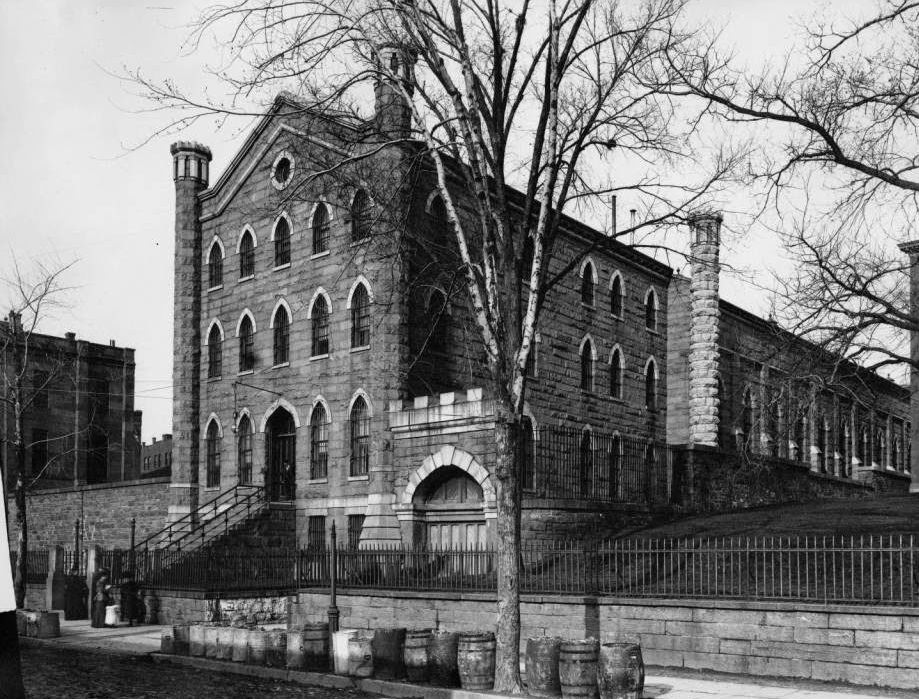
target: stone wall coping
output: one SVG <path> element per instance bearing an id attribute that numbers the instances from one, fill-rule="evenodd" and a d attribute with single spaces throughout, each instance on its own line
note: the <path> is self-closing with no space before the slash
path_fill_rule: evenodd
<path id="1" fill-rule="evenodd" d="M 86 492 L 120 488 L 138 487 L 152 485 L 171 483 L 171 476 L 159 476 L 161 477 L 148 478 L 93 484 L 83 484 L 61 488 L 33 489 L 28 492 L 28 496 L 32 497 L 41 495 L 62 494 L 80 492 Z M 8 495 L 8 500 L 12 500 L 14 495 Z"/>
<path id="2" fill-rule="evenodd" d="M 884 605 L 885 606 L 754 601 L 750 600 L 681 599 L 665 598 L 627 598 L 607 596 L 561 595 L 536 595 L 523 593 L 520 602 L 530 604 L 566 604 L 575 605 L 594 604 L 610 606 L 639 606 L 672 607 L 753 611 L 812 612 L 882 616 L 906 616 L 919 618 L 919 607 Z M 496 595 L 491 593 L 426 591 L 339 589 L 339 597 L 364 597 L 447 600 L 456 601 L 496 601 Z M 300 588 L 299 594 L 316 594 L 328 596 L 328 592 L 324 590 L 318 591 L 311 588 Z"/>
<path id="3" fill-rule="evenodd" d="M 907 481 L 911 481 L 911 474 L 898 471 L 882 467 L 865 466 L 857 467 L 856 474 L 872 473 L 882 476 L 900 479 Z"/>

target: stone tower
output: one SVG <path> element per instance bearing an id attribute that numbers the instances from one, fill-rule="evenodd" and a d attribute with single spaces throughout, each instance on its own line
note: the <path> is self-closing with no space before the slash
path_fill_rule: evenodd
<path id="1" fill-rule="evenodd" d="M 403 47 L 389 44 L 378 49 L 377 55 L 381 68 L 374 87 L 375 99 L 375 115 L 378 128 L 386 138 L 407 138 L 411 133 L 412 114 L 410 106 L 406 102 L 402 89 L 406 90 L 410 96 L 414 90 L 414 66 L 417 59 L 411 51 Z M 402 86 L 398 86 L 383 76 L 392 73 L 402 82 Z"/>
<path id="2" fill-rule="evenodd" d="M 176 197 L 174 279 L 173 416 L 173 457 L 171 498 L 169 508 L 169 520 L 174 521 L 194 510 L 198 503 L 198 468 L 200 401 L 202 254 L 199 193 L 208 187 L 209 166 L 212 156 L 209 148 L 195 142 L 176 142 L 171 147 Z"/>
<path id="3" fill-rule="evenodd" d="M 719 410 L 718 373 L 719 367 L 719 262 L 720 230 L 722 219 L 720 212 L 700 212 L 691 216 L 689 222 L 691 233 L 690 251 L 691 259 L 690 303 L 691 310 L 689 364 L 690 381 L 689 390 L 689 439 L 691 444 L 713 446 L 718 446 Z"/>

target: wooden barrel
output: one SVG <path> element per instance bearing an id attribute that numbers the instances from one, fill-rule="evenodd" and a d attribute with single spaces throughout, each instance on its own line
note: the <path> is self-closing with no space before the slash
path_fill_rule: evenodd
<path id="1" fill-rule="evenodd" d="M 461 688 L 468 690 L 479 690 L 488 691 L 492 689 L 494 684 L 495 658 L 495 650 L 496 646 L 494 634 L 490 632 L 460 633 L 457 645 L 457 665 L 459 673 Z"/>
<path id="2" fill-rule="evenodd" d="M 436 631 L 431 634 L 428 647 L 428 662 L 430 681 L 434 684 L 446 687 L 458 687 L 460 683 L 457 662 L 458 632 Z"/>
<path id="3" fill-rule="evenodd" d="M 175 650 L 174 643 L 174 632 L 173 627 L 164 627 L 161 632 L 161 639 L 160 652 L 164 654 L 174 654 Z"/>
<path id="4" fill-rule="evenodd" d="M 561 639 L 554 637 L 539 637 L 527 639 L 525 655 L 525 674 L 527 686 L 527 691 L 530 696 L 549 697 L 556 697 L 561 696 L 561 690 L 559 676 L 559 652 Z"/>
<path id="5" fill-rule="evenodd" d="M 559 677 L 562 696 L 566 699 L 595 699 L 598 693 L 597 684 L 597 667 L 599 643 L 594 639 L 579 641 L 566 641 L 561 643 L 559 649 Z"/>
<path id="6" fill-rule="evenodd" d="M 219 626 L 217 633 L 217 644 L 218 650 L 217 659 L 229 661 L 232 660 L 233 646 L 234 628 L 230 626 Z"/>
<path id="7" fill-rule="evenodd" d="M 204 628 L 204 636 L 205 656 L 210 659 L 217 659 L 218 655 L 218 627 L 214 625 L 206 625 Z"/>
<path id="8" fill-rule="evenodd" d="M 374 631 L 372 642 L 373 670 L 373 676 L 382 679 L 401 679 L 405 677 L 405 668 L 403 655 L 406 632 L 406 628 L 381 628 Z"/>
<path id="9" fill-rule="evenodd" d="M 189 627 L 189 651 L 190 655 L 199 657 L 205 655 L 205 642 L 204 631 L 205 627 L 201 624 L 196 624 Z"/>
<path id="10" fill-rule="evenodd" d="M 327 622 L 305 623 L 302 633 L 303 668 L 310 671 L 325 672 L 329 671 L 329 652 L 330 648 L 329 629 Z"/>
<path id="11" fill-rule="evenodd" d="M 286 631 L 282 629 L 270 629 L 266 635 L 266 641 L 265 664 L 270 667 L 285 667 L 286 663 L 287 639 Z"/>
<path id="12" fill-rule="evenodd" d="M 430 628 L 422 630 L 410 630 L 406 632 L 404 644 L 403 658 L 407 679 L 411 682 L 427 682 L 429 675 L 428 647 L 432 632 Z"/>
<path id="13" fill-rule="evenodd" d="M 249 649 L 248 660 L 249 664 L 258 665 L 264 665 L 266 657 L 266 630 L 259 628 L 254 628 L 249 630 Z"/>
<path id="14" fill-rule="evenodd" d="M 372 635 L 357 633 L 348 640 L 349 655 L 348 670 L 348 674 L 355 677 L 370 677 L 373 672 Z"/>
<path id="15" fill-rule="evenodd" d="M 182 624 L 173 626 L 173 637 L 175 654 L 180 655 L 188 655 L 190 651 L 190 626 L 186 624 Z"/>
<path id="16" fill-rule="evenodd" d="M 333 670 L 335 674 L 344 675 L 348 675 L 349 659 L 349 641 L 353 636 L 357 634 L 357 630 L 351 629 L 336 631 L 332 634 L 333 656 Z"/>
<path id="17" fill-rule="evenodd" d="M 248 658 L 249 635 L 250 633 L 249 629 L 244 627 L 233 628 L 232 650 L 231 659 L 234 662 L 246 662 Z"/>
<path id="18" fill-rule="evenodd" d="M 47 638 L 55 638 L 60 636 L 60 621 L 58 612 L 45 611 L 39 612 L 37 620 L 36 637 L 44 639 Z"/>
<path id="19" fill-rule="evenodd" d="M 598 686 L 601 699 L 639 699 L 643 691 L 645 675 L 643 661 L 639 644 L 630 643 L 607 643 L 600 646 L 598 669 Z"/>

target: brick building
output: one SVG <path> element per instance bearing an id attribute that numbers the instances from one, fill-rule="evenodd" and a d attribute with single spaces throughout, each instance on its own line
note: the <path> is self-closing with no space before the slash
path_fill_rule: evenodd
<path id="1" fill-rule="evenodd" d="M 210 149 L 197 143 L 178 142 L 172 148 L 176 200 L 173 455 L 170 519 L 177 520 L 236 486 L 262 486 L 276 510 L 289 509 L 299 545 L 322 545 L 333 522 L 351 544 L 492 542 L 496 497 L 491 472 L 495 410 L 483 380 L 484 365 L 463 292 L 433 171 L 414 145 L 375 141 L 381 130 L 404 128 L 405 110 L 379 85 L 375 121 L 366 123 L 317 115 L 285 94 L 279 97 L 213 186 L 209 186 Z M 831 479 L 830 490 L 860 469 L 905 470 L 906 393 L 892 383 L 857 372 L 861 402 L 801 381 L 786 395 L 774 390 L 794 377 L 788 360 L 801 349 L 766 322 L 720 300 L 717 285 L 720 216 L 702 213 L 691 220 L 693 279 L 674 278 L 671 268 L 568 217 L 549 274 L 573 268 L 547 297 L 528 381 L 526 412 L 532 432 L 523 480 L 523 522 L 526 537 L 551 539 L 686 501 L 683 484 L 673 476 L 667 444 L 722 448 L 728 461 L 747 451 L 799 462 Z M 363 148 L 374 156 L 353 159 Z"/>
<path id="2" fill-rule="evenodd" d="M 163 434 L 160 439 L 153 435 L 150 444 L 142 443 L 141 447 L 140 478 L 167 476 L 171 475 L 172 457 L 172 434 Z"/>
<path id="3" fill-rule="evenodd" d="M 23 435 L 26 445 L 26 472 L 31 479 L 30 490 L 129 480 L 139 476 L 141 413 L 134 410 L 134 350 L 115 346 L 114 341 L 106 345 L 80 340 L 71 332 L 62 337 L 22 332 L 19 315 L 12 314 L 0 324 L 0 374 L 11 380 L 16 370 L 15 356 L 17 337 L 20 350 L 28 343 L 28 359 L 23 370 L 22 387 L 28 404 L 23 415 Z M 14 427 L 13 409 L 8 400 L 11 385 L 5 380 L 2 387 L 0 458 L 5 469 L 6 491 L 11 494 L 15 481 L 15 454 L 11 438 Z"/>

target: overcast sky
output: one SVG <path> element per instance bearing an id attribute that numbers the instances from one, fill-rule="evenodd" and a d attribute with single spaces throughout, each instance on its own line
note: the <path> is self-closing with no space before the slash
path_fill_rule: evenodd
<path id="1" fill-rule="evenodd" d="M 57 334 L 72 330 L 82 339 L 105 343 L 110 339 L 136 350 L 136 407 L 144 412 L 143 439 L 171 431 L 172 289 L 174 194 L 168 145 L 177 138 L 200 140 L 215 152 L 211 181 L 215 182 L 241 142 L 241 122 L 217 132 L 214 122 L 199 123 L 178 136 L 148 137 L 168 121 L 168 114 L 144 112 L 132 86 L 118 79 L 124 68 L 140 68 L 153 77 L 169 77 L 191 88 L 202 86 L 203 66 L 216 60 L 211 46 L 187 50 L 188 26 L 204 3 L 163 0 L 3 0 L 0 6 L 0 80 L 6 97 L 0 115 L 0 210 L 4 219 L 0 273 L 8 277 L 12 254 L 25 269 L 37 258 L 78 261 L 65 280 L 72 287 L 68 308 L 43 324 L 42 331 Z M 796 27 L 791 18 L 808 16 L 827 4 L 804 0 L 698 0 L 692 13 L 726 27 L 725 38 L 735 44 L 739 57 L 752 63 L 785 55 Z M 773 259 L 774 243 L 761 233 L 726 251 L 727 262 L 747 268 Z M 768 301 L 735 278 L 726 278 L 722 287 L 725 298 L 762 313 Z"/>

